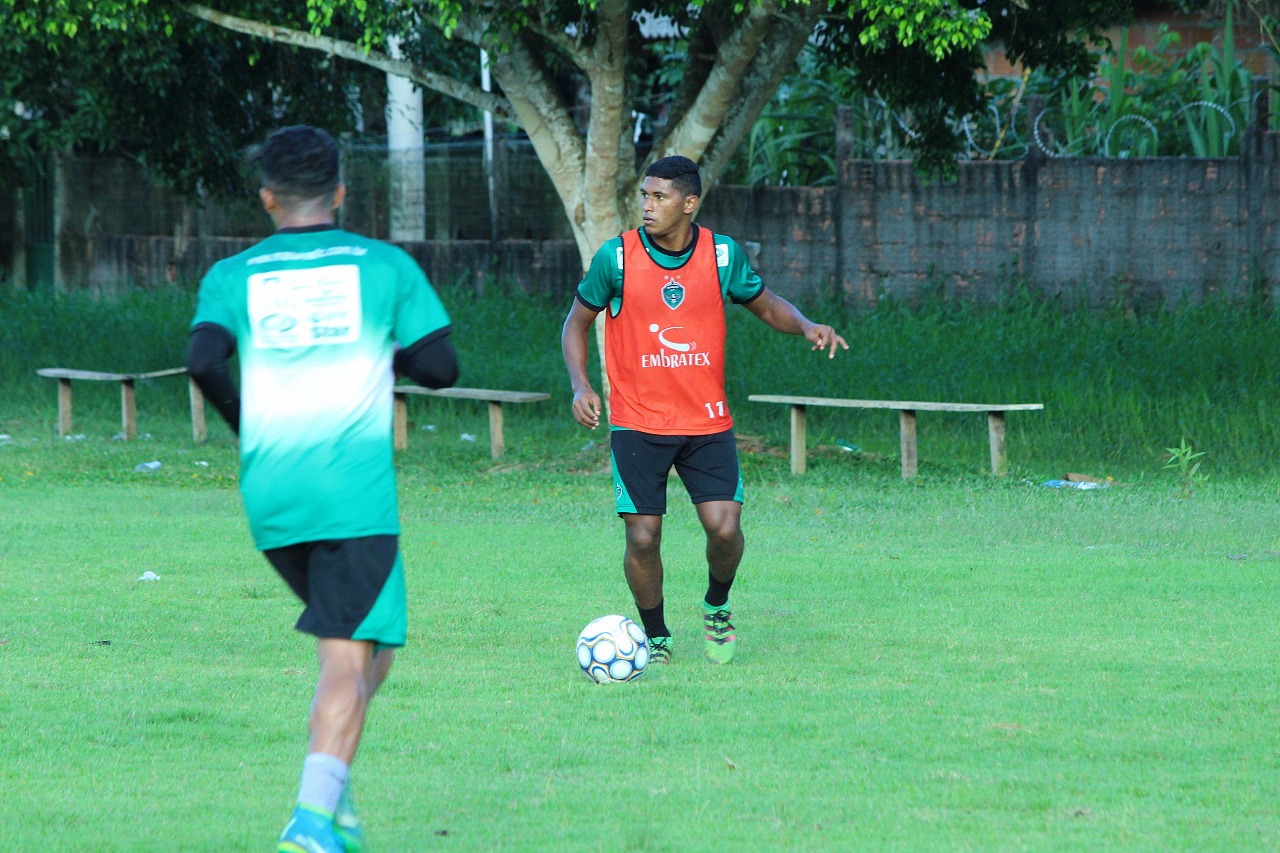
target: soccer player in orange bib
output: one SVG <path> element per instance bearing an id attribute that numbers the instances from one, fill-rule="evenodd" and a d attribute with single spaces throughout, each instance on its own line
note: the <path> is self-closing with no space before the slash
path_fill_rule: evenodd
<path id="1" fill-rule="evenodd" d="M 702 195 L 698 166 L 688 157 L 670 156 L 651 163 L 641 187 L 643 226 L 606 242 L 594 256 L 563 327 L 562 348 L 574 394 L 571 412 L 579 423 L 593 430 L 601 423 L 601 399 L 587 376 L 588 333 L 598 313 L 605 310 L 605 360 L 610 388 L 609 409 L 611 456 L 617 512 L 625 524 L 624 572 L 649 641 L 652 662 L 670 663 L 673 643 L 664 616 L 663 567 L 660 550 L 668 473 L 673 466 L 690 496 L 707 537 L 708 586 L 703 605 L 706 656 L 715 663 L 727 664 L 734 658 L 736 639 L 728 597 L 744 552 L 741 518 L 743 488 L 724 384 L 726 300 L 741 304 L 778 332 L 800 335 L 831 358 L 848 344 L 832 327 L 810 321 L 793 305 L 765 287 L 734 240 L 693 223 Z"/>

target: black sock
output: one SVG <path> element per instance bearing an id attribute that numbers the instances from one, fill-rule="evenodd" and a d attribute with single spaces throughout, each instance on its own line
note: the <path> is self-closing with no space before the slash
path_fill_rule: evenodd
<path id="1" fill-rule="evenodd" d="M 733 583 L 733 578 L 727 582 L 718 581 L 714 576 L 709 573 L 708 590 L 705 597 L 706 604 L 712 607 L 721 607 L 727 603 L 730 589 Z"/>
<path id="2" fill-rule="evenodd" d="M 671 636 L 666 625 L 664 614 L 664 602 L 660 602 L 656 607 L 649 609 L 638 608 L 644 631 L 648 637 L 660 637 Z"/>

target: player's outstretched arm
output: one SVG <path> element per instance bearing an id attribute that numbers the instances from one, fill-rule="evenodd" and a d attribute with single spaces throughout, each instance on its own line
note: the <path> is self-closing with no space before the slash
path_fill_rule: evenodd
<path id="1" fill-rule="evenodd" d="M 783 333 L 803 336 L 811 343 L 813 350 L 828 350 L 828 358 L 834 358 L 837 348 L 848 349 L 848 344 L 831 326 L 812 322 L 788 301 L 774 293 L 766 287 L 757 298 L 745 304 L 747 308 L 769 326 Z"/>
<path id="2" fill-rule="evenodd" d="M 562 328 L 562 351 L 573 391 L 572 413 L 576 421 L 586 427 L 594 430 L 599 424 L 602 407 L 601 399 L 592 386 L 587 374 L 589 332 L 598 312 L 590 309 L 576 298 Z"/>

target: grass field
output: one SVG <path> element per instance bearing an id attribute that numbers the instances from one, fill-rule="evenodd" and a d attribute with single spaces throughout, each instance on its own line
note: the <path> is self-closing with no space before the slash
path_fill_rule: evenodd
<path id="1" fill-rule="evenodd" d="M 1214 482 L 1182 501 L 1163 483 L 1072 493 L 986 478 L 904 484 L 891 472 L 826 469 L 796 480 L 777 456 L 748 458 L 747 557 L 734 597 L 742 653 L 730 668 L 701 661 L 696 607 L 705 575 L 694 514 L 676 493 L 665 542 L 677 662 L 625 686 L 596 687 L 577 673 L 572 638 L 592 616 L 632 610 L 620 573 L 621 524 L 611 515 L 603 454 L 584 453 L 578 466 L 432 467 L 426 447 L 400 458 L 412 619 L 410 643 L 376 705 L 353 778 L 376 850 L 606 851 L 924 849 L 1274 849 L 1280 842 L 1280 757 L 1276 749 L 1280 567 L 1274 492 Z M 267 850 L 291 807 L 313 677 L 312 644 L 289 629 L 298 609 L 249 543 L 236 492 L 231 445 L 152 442 L 143 454 L 169 460 L 155 475 L 131 472 L 142 445 L 89 442 L 0 448 L 0 598 L 9 604 L 0 632 L 0 736 L 4 850 Z"/>
<path id="2" fill-rule="evenodd" d="M 1069 315 L 1030 302 L 995 313 L 943 305 L 840 318 L 855 348 L 834 364 L 815 364 L 801 346 L 735 318 L 731 397 L 743 432 L 761 436 L 764 451 L 745 454 L 747 559 L 733 596 L 741 653 L 730 668 L 702 661 L 697 606 L 706 579 L 699 528 L 677 484 L 664 542 L 676 662 L 625 686 L 593 686 L 577 673 L 572 640 L 593 616 L 634 612 L 621 573 L 622 526 L 612 513 L 605 444 L 571 424 L 555 342 L 563 305 L 452 296 L 466 384 L 552 391 L 552 402 L 509 412 L 507 458 L 488 460 L 481 406 L 414 400 L 411 448 L 398 456 L 411 614 L 410 640 L 374 710 L 353 777 L 374 851 L 1001 850 L 1268 850 L 1280 847 L 1279 626 L 1273 614 L 1280 591 L 1275 353 L 1280 344 L 1269 316 L 1213 305 L 1161 316 Z M 0 709 L 0 851 L 268 850 L 292 807 L 314 674 L 313 643 L 290 629 L 299 608 L 251 545 L 237 494 L 235 446 L 219 424 L 206 445 L 192 446 L 179 381 L 139 388 L 140 441 L 119 442 L 116 389 L 77 388 L 77 441 L 53 438 L 54 384 L 30 375 L 40 365 L 146 370 L 180 363 L 190 296 L 174 292 L 104 306 L 83 300 L 0 299 Z M 744 402 L 747 393 L 1046 402 L 1046 412 L 1009 417 L 1011 477 L 986 476 L 982 420 L 921 418 L 921 477 L 899 480 L 893 416 L 834 412 L 811 418 L 813 455 L 805 478 L 787 473 L 785 412 Z M 1162 449 L 1185 439 L 1209 454 L 1189 499 Z M 1083 493 L 1042 487 L 1067 470 L 1114 476 L 1128 484 Z M 842 437 L 864 448 L 848 454 L 833 446 Z"/>

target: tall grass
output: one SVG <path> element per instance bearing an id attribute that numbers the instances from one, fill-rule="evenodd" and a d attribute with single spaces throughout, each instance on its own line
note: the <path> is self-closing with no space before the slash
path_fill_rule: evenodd
<path id="1" fill-rule="evenodd" d="M 774 435 L 785 432 L 784 411 L 760 414 L 760 404 L 741 403 L 749 393 L 792 393 L 855 398 L 1045 404 L 1045 412 L 1011 413 L 1008 419 L 1011 463 L 1033 474 L 1058 474 L 1088 466 L 1100 474 L 1135 476 L 1157 469 L 1165 459 L 1164 449 L 1183 439 L 1209 453 L 1205 467 L 1224 474 L 1257 475 L 1273 471 L 1280 441 L 1275 415 L 1280 383 L 1272 367 L 1280 356 L 1275 319 L 1266 312 L 1214 301 L 1138 313 L 1117 308 L 1091 312 L 1067 310 L 1055 302 L 1024 294 L 997 308 L 937 301 L 915 309 L 886 302 L 870 313 L 856 314 L 834 307 L 813 307 L 810 316 L 839 324 L 852 349 L 832 362 L 795 352 L 796 344 L 773 334 L 749 317 L 735 317 L 730 391 L 745 426 Z M 982 465 L 984 427 L 979 416 L 920 413 L 921 461 L 967 458 L 974 465 Z M 896 453 L 896 423 L 890 413 L 814 409 L 809 426 L 827 441 L 842 437 L 861 447 Z"/>
<path id="2" fill-rule="evenodd" d="M 1024 293 L 996 307 L 936 300 L 912 307 L 886 301 L 866 312 L 840 304 L 800 303 L 811 318 L 836 325 L 852 349 L 828 361 L 798 339 L 776 334 L 738 307 L 730 311 L 728 391 L 739 433 L 758 435 L 776 452 L 787 444 L 785 407 L 747 402 L 751 393 L 785 393 L 854 398 L 1045 404 L 1044 412 L 1011 412 L 1007 422 L 1012 473 L 1036 479 L 1075 471 L 1130 479 L 1159 474 L 1168 448 L 1185 441 L 1206 453 L 1203 470 L 1211 477 L 1264 477 L 1275 473 L 1280 441 L 1276 413 L 1280 382 L 1271 366 L 1280 363 L 1280 337 L 1268 311 L 1214 301 L 1136 312 L 1114 308 L 1091 311 L 1068 310 L 1056 302 Z M 195 294 L 184 290 L 138 292 L 107 303 L 76 294 L 51 299 L 24 294 L 0 296 L 0 432 L 49 436 L 57 405 L 52 382 L 35 378 L 34 369 L 50 365 L 109 370 L 150 370 L 182 364 Z M 529 297 L 492 288 L 485 295 L 447 285 L 441 291 L 454 320 L 464 385 L 551 392 L 551 402 L 508 409 L 509 453 L 529 463 L 559 457 L 603 436 L 583 433 L 568 416 L 569 393 L 559 349 L 559 331 L 570 298 Z M 814 408 L 810 413 L 811 466 L 862 464 L 894 469 L 898 422 L 891 412 Z M 919 418 L 921 476 L 976 473 L 986 466 L 985 425 L 981 416 L 923 412 Z M 483 410 L 468 401 L 414 400 L 410 412 L 417 427 L 483 428 Z M 186 414 L 185 387 L 166 379 L 138 391 L 140 426 L 169 417 L 180 434 Z M 76 388 L 77 422 L 108 418 L 102 429 L 114 428 L 119 394 L 105 386 Z M 859 447 L 862 455 L 835 450 L 838 439 Z"/>

